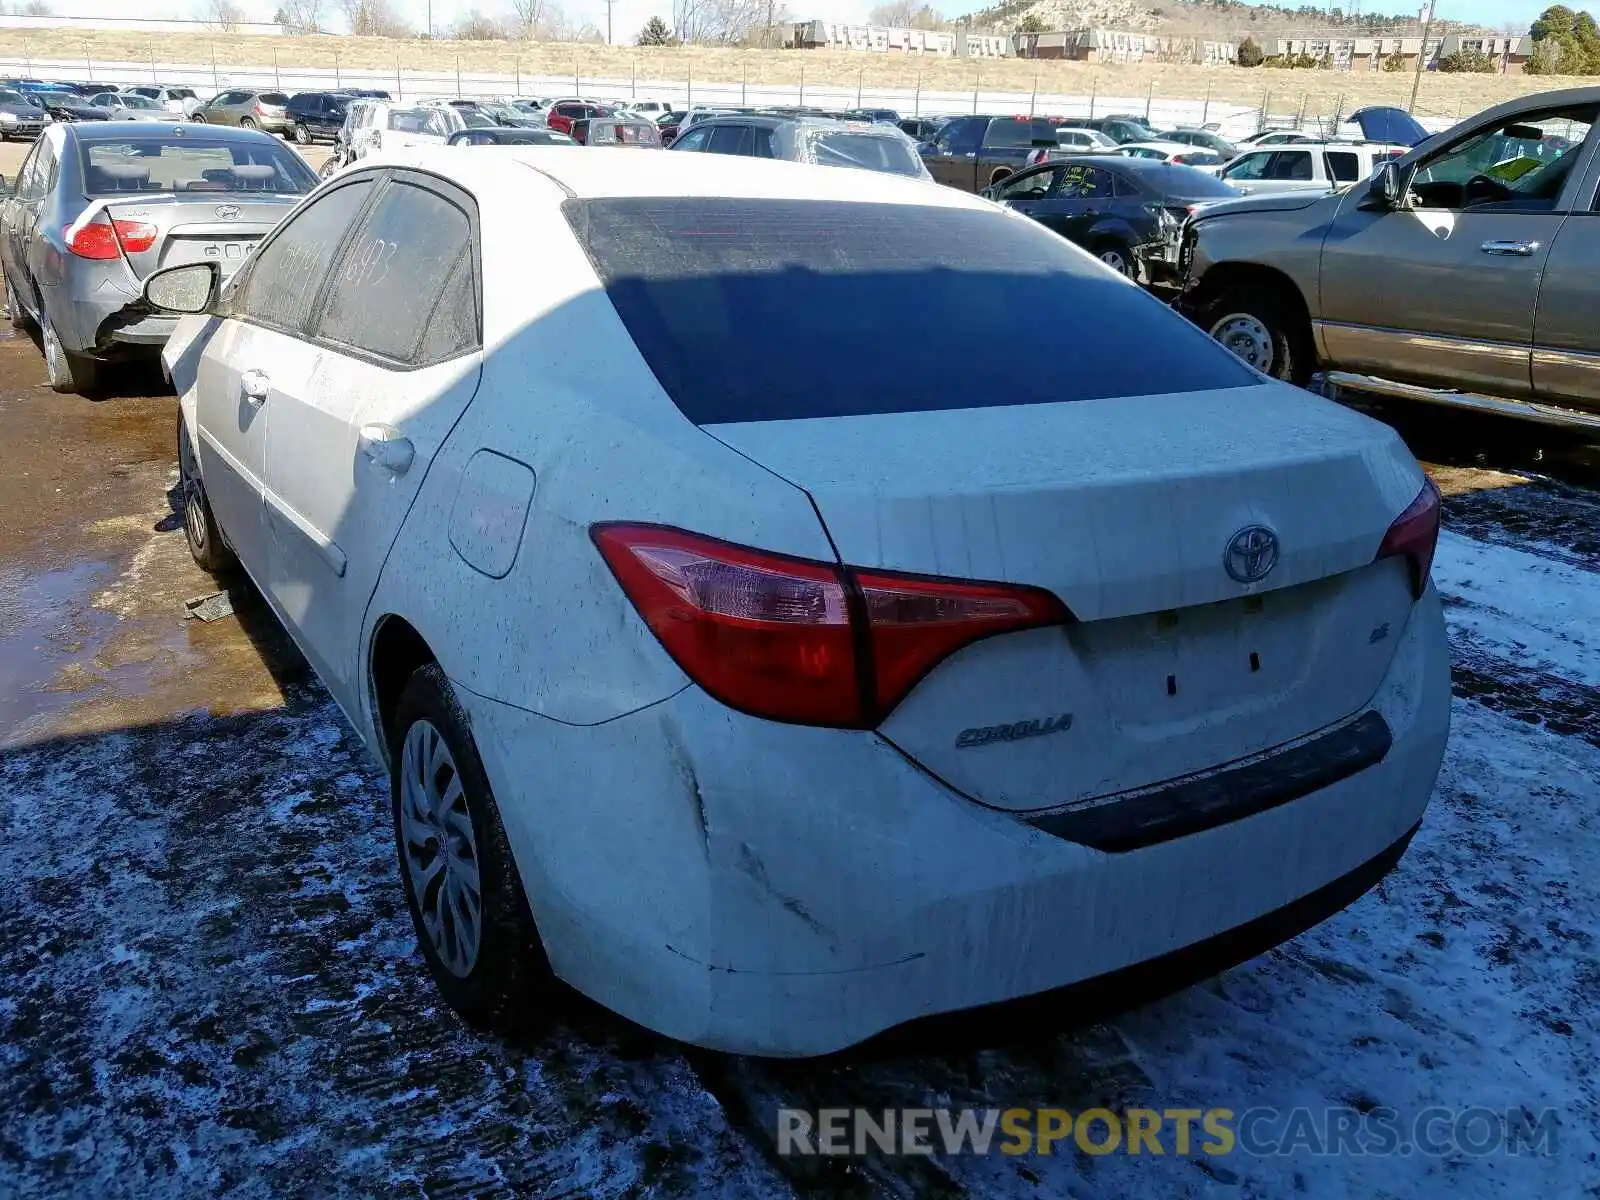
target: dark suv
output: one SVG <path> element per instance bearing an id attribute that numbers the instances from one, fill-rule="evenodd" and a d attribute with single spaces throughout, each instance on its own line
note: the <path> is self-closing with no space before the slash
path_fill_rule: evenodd
<path id="1" fill-rule="evenodd" d="M 1075 124 L 1070 118 L 1014 116 L 969 116 L 954 118 L 943 125 L 923 153 L 923 160 L 936 181 L 970 192 L 978 192 L 1024 167 L 1032 151 L 1041 147 L 1055 148 L 1058 144 L 1055 130 Z"/>
<path id="2" fill-rule="evenodd" d="M 297 143 L 306 145 L 320 139 L 334 142 L 343 125 L 348 104 L 352 97 L 346 93 L 318 92 L 300 92 L 291 97 L 286 108 L 287 115 L 292 124 L 292 136 Z"/>

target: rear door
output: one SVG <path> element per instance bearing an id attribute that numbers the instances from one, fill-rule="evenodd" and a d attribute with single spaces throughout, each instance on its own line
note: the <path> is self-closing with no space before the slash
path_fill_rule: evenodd
<path id="1" fill-rule="evenodd" d="M 1600 262 L 1600 189 L 1595 185 L 1600 166 L 1598 161 L 1578 198 L 1588 206 L 1573 209 L 1552 242 L 1539 293 L 1532 357 L 1533 386 L 1538 399 L 1554 404 L 1578 406 L 1600 413 Z"/>
<path id="2" fill-rule="evenodd" d="M 219 322 L 201 354 L 196 374 L 198 452 L 207 496 L 230 544 L 253 579 L 267 593 L 269 563 L 266 512 L 267 413 L 307 386 L 315 365 L 315 351 L 306 338 L 307 319 L 332 262 L 374 188 L 371 176 L 344 181 L 322 194 L 277 229 L 219 302 Z"/>
<path id="3" fill-rule="evenodd" d="M 476 391 L 481 356 L 475 207 L 467 195 L 433 177 L 401 171 L 388 180 L 334 262 L 328 285 L 315 311 L 305 370 L 295 372 L 294 387 L 274 396 L 267 422 L 267 514 L 271 532 L 269 589 L 287 626 L 334 696 L 350 711 L 356 711 L 360 624 L 383 562 L 436 453 Z"/>
<path id="4" fill-rule="evenodd" d="M 975 191 L 974 183 L 977 172 L 977 158 L 988 123 L 987 118 L 963 117 L 951 121 L 941 128 L 934 141 L 934 154 L 925 157 L 926 165 L 937 182 L 969 191 Z"/>

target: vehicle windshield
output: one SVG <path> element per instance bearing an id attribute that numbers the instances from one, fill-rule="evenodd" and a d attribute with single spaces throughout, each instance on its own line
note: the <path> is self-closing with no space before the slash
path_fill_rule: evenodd
<path id="1" fill-rule="evenodd" d="M 670 399 L 696 424 L 1009 406 L 1253 386 L 1260 378 L 1202 331 L 1178 319 L 1043 226 L 990 209 L 904 204 L 698 197 L 626 197 L 567 201 L 562 210 L 595 267 L 618 315 Z M 907 312 L 932 329 L 958 331 L 963 346 L 1010 345 L 1045 314 L 1080 345 L 1096 347 L 1041 387 L 1037 357 L 1027 354 L 893 353 L 903 340 Z"/>
<path id="2" fill-rule="evenodd" d="M 300 194 L 310 191 L 318 182 L 315 174 L 298 154 L 279 142 L 211 139 L 186 135 L 181 138 L 137 138 L 87 141 L 81 152 L 86 198 L 128 193 L 169 193 L 214 192 Z"/>
<path id="3" fill-rule="evenodd" d="M 130 109 L 159 110 L 162 106 L 154 100 L 142 95 L 134 94 L 126 94 L 119 97 L 122 106 Z"/>
<path id="4" fill-rule="evenodd" d="M 924 169 L 916 150 L 901 137 L 849 131 L 823 131 L 810 137 L 814 161 L 821 165 L 861 168 L 913 177 L 921 177 Z"/>
<path id="5" fill-rule="evenodd" d="M 477 108 L 457 108 L 453 111 L 466 128 L 480 128 L 495 127 L 496 121 Z"/>

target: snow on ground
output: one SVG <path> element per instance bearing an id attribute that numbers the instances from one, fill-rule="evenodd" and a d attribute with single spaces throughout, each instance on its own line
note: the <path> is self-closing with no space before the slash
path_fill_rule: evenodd
<path id="1" fill-rule="evenodd" d="M 1435 569 L 1457 646 L 1471 649 L 1471 687 L 1458 688 L 1451 745 L 1427 821 L 1397 871 L 1349 910 L 1283 947 L 1176 996 L 1100 1024 L 1018 1043 L 1004 1028 L 978 1047 L 796 1064 L 720 1058 L 668 1044 L 581 1004 L 539 1041 L 515 1046 L 470 1035 L 440 1006 L 418 959 L 394 874 L 382 781 L 321 690 L 302 689 L 281 712 L 186 721 L 41 744 L 0 759 L 0 1130 L 0 1196 L 270 1196 L 302 1193 L 529 1195 L 940 1194 L 1074 1196 L 1412 1197 L 1595 1194 L 1599 1124 L 1600 758 L 1592 711 L 1600 659 L 1583 617 L 1595 614 L 1594 575 L 1564 562 L 1446 534 Z M 778 1105 L 1147 1107 L 1388 1106 L 1410 1119 L 1431 1105 L 1558 1111 L 1555 1151 L 1533 1156 L 1252 1157 L 1035 1155 L 878 1160 L 837 1171 L 771 1157 L 770 1110 Z M 1540 720 L 1539 697 L 1559 693 L 1580 711 L 1563 731 Z M 1537 670 L 1542 692 L 1521 691 L 1524 671 Z"/>

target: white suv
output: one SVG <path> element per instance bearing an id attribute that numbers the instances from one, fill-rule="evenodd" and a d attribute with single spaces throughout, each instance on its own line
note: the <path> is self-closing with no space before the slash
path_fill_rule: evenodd
<path id="1" fill-rule="evenodd" d="M 1220 177 L 1244 194 L 1259 194 L 1294 191 L 1329 191 L 1370 177 L 1378 162 L 1401 155 L 1407 148 L 1375 143 L 1349 142 L 1328 142 L 1281 145 L 1245 150 L 1221 169 Z"/>

